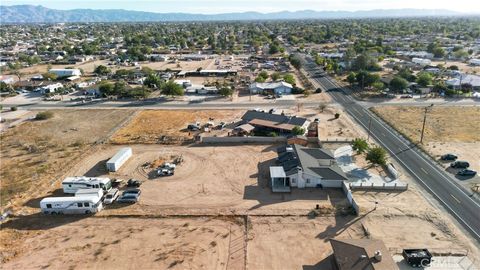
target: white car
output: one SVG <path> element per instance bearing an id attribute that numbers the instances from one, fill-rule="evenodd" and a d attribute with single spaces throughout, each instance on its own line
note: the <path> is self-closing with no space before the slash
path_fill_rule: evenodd
<path id="1" fill-rule="evenodd" d="M 167 162 L 167 163 L 162 164 L 161 168 L 173 170 L 176 168 L 176 164 L 170 163 Z"/>
<path id="2" fill-rule="evenodd" d="M 161 168 L 163 169 L 158 169 L 157 171 L 157 175 L 160 176 L 170 176 L 174 175 L 174 171 L 175 170 L 171 169 Z"/>
<path id="3" fill-rule="evenodd" d="M 119 197 L 120 193 L 118 189 L 114 188 L 107 193 L 104 200 L 104 204 L 111 204 Z"/>

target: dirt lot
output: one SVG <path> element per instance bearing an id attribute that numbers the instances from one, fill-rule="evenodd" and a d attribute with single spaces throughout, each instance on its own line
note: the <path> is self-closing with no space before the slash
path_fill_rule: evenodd
<path id="1" fill-rule="evenodd" d="M 480 124 L 480 107 L 434 107 L 428 110 L 424 138 L 424 143 L 426 143 L 426 147 L 434 155 L 439 155 L 451 152 L 458 154 L 460 159 L 470 160 L 472 167 L 480 170 L 480 134 L 478 131 Z M 417 143 L 420 139 L 424 113 L 424 108 L 418 107 L 403 107 L 386 106 L 374 108 L 374 111 L 379 114 L 395 126 L 394 127 Z"/>
<path id="2" fill-rule="evenodd" d="M 94 70 L 96 66 L 101 65 L 107 65 L 108 61 L 109 60 L 95 60 L 93 61 L 86 62 L 82 63 L 65 65 L 51 65 L 52 70 L 53 69 L 58 69 L 70 67 L 73 68 L 77 68 L 81 69 L 86 73 L 93 73 Z M 41 64 L 43 65 L 33 65 L 33 66 L 21 69 L 20 72 L 28 77 L 28 75 L 32 75 L 41 74 L 47 72 L 49 66 L 45 64 Z"/>
<path id="3" fill-rule="evenodd" d="M 105 146 L 86 158 L 68 173 L 72 175 L 105 176 L 123 179 L 135 178 L 145 182 L 141 185 L 142 195 L 140 203 L 143 210 L 156 214 L 171 214 L 178 213 L 199 214 L 240 213 L 251 212 L 269 214 L 294 213 L 305 214 L 319 204 L 327 211 L 333 211 L 333 206 L 345 203 L 345 199 L 341 191 L 303 190 L 296 190 L 290 194 L 272 194 L 268 185 L 268 166 L 273 163 L 276 156 L 275 147 L 259 145 L 247 146 L 189 146 L 132 145 L 134 156 L 116 173 L 106 173 L 104 164 L 120 147 Z M 157 177 L 154 168 L 144 164 L 157 160 L 172 162 L 172 157 L 181 156 L 184 161 L 177 168 L 174 176 L 164 177 Z M 114 210 L 120 214 L 125 212 L 123 208 Z M 262 174 L 257 174 L 260 169 Z"/>
<path id="4" fill-rule="evenodd" d="M 232 221 L 204 218 L 174 218 L 164 219 L 134 218 L 90 218 L 82 220 L 60 217 L 50 229 L 45 225 L 9 223 L 6 230 L 10 231 L 10 226 L 15 226 L 23 231 L 30 231 L 32 237 L 22 246 L 32 251 L 31 253 L 23 253 L 15 260 L 3 265 L 1 269 L 138 269 L 140 264 L 142 269 L 244 269 L 244 252 L 243 248 L 244 240 L 243 230 L 238 221 Z"/>
<path id="5" fill-rule="evenodd" d="M 2 165 L 0 169 L 1 180 L 1 203 L 2 209 L 19 204 L 28 199 L 37 191 L 44 192 L 50 187 L 53 182 L 58 181 L 58 177 L 65 173 L 65 168 L 89 148 L 91 144 L 109 135 L 110 131 L 133 112 L 126 110 L 53 110 L 54 117 L 48 120 L 38 121 L 29 120 L 14 128 L 7 130 L 0 135 L 1 157 Z M 14 201 L 12 205 L 6 203 L 15 196 L 19 202 Z"/>
<path id="6" fill-rule="evenodd" d="M 318 118 L 320 122 L 318 126 L 319 130 L 319 137 L 321 141 L 342 141 L 351 140 L 355 138 L 363 137 L 366 138 L 367 136 L 363 129 L 353 122 L 353 120 L 349 117 L 347 113 L 343 111 L 340 107 L 336 107 L 331 105 L 327 103 L 323 103 L 327 106 L 322 112 L 317 108 L 302 108 L 300 112 L 296 114 L 299 116 L 305 117 L 311 120 Z M 340 117 L 337 119 L 335 119 L 335 113 L 339 113 Z"/>
<path id="7" fill-rule="evenodd" d="M 180 143 L 186 140 L 191 140 L 195 134 L 186 130 L 188 124 L 199 122 L 203 125 L 212 117 L 216 124 L 222 122 L 229 123 L 240 118 L 243 114 L 243 111 L 227 110 L 193 111 L 186 111 L 164 110 L 146 110 L 138 113 L 132 121 L 113 135 L 111 142 L 116 144 L 135 143 L 157 143 L 162 142 L 167 144 L 172 143 Z"/>

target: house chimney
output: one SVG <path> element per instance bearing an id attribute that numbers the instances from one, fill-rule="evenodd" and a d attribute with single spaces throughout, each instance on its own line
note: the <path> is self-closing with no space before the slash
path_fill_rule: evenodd
<path id="1" fill-rule="evenodd" d="M 380 250 L 377 250 L 376 252 L 375 250 L 374 257 L 378 263 L 379 262 L 382 260 L 382 254 Z"/>

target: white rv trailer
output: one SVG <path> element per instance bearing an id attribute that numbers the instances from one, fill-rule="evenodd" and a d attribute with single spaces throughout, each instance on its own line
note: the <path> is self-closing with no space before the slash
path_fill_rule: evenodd
<path id="1" fill-rule="evenodd" d="M 117 171 L 132 155 L 132 148 L 128 147 L 126 147 L 121 149 L 109 160 L 108 160 L 106 164 L 108 171 L 113 172 Z"/>
<path id="2" fill-rule="evenodd" d="M 88 189 L 90 188 L 86 189 L 78 189 L 75 193 L 75 197 L 93 197 L 93 196 L 97 197 L 102 198 L 104 194 L 104 190 L 101 188 Z"/>
<path id="3" fill-rule="evenodd" d="M 92 196 L 83 196 L 81 197 L 49 197 L 45 198 L 40 201 L 40 205 L 42 213 L 47 214 L 89 214 L 98 212 L 103 209 L 103 205 L 100 197 Z"/>
<path id="4" fill-rule="evenodd" d="M 78 176 L 76 177 L 68 177 L 63 180 L 62 185 L 64 193 L 74 194 L 80 189 L 96 189 L 101 188 L 104 192 L 108 192 L 112 186 L 110 178 L 100 178 L 92 177 Z"/>

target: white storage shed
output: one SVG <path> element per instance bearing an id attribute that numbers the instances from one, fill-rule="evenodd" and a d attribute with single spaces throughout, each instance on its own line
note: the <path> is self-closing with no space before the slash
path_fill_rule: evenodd
<path id="1" fill-rule="evenodd" d="M 107 161 L 106 166 L 108 171 L 113 172 L 117 171 L 132 155 L 132 148 L 128 147 L 119 150 L 111 159 Z"/>

